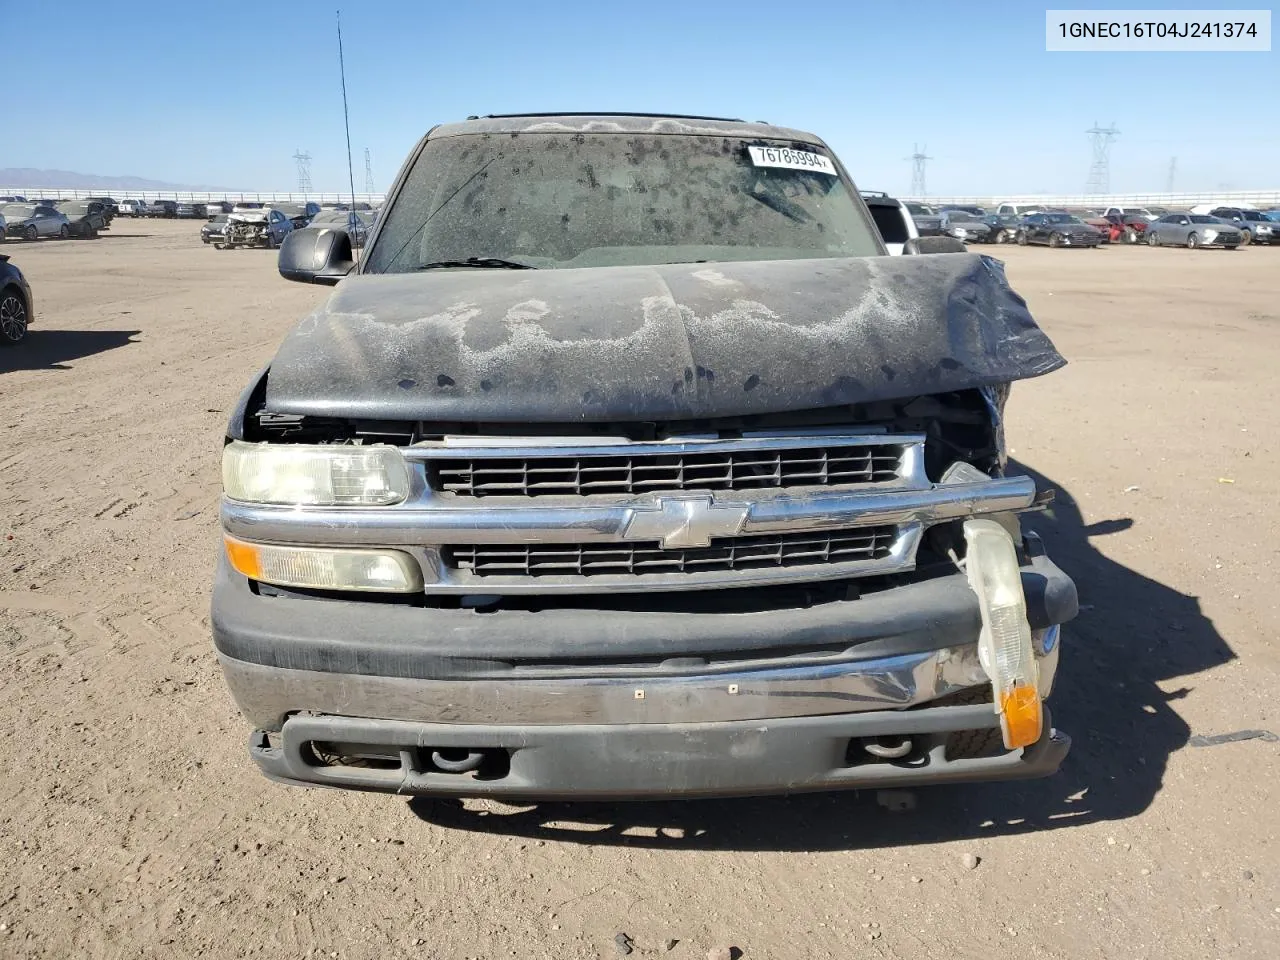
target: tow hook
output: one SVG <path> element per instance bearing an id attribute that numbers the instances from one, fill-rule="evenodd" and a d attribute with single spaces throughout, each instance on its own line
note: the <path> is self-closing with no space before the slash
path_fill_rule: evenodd
<path id="1" fill-rule="evenodd" d="M 888 744 L 881 742 L 865 743 L 864 748 L 869 754 L 880 759 L 891 760 L 904 758 L 911 752 L 913 745 L 911 738 L 904 737 L 897 744 Z"/>

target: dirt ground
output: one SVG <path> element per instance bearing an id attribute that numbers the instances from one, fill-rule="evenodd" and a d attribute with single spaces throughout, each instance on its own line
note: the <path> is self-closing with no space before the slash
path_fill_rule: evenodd
<path id="1" fill-rule="evenodd" d="M 1279 744 L 1272 736 L 1198 747 L 1189 738 L 1251 730 L 1280 731 L 1280 577 L 1274 394 L 1280 362 L 1280 250 L 991 248 L 1071 364 L 1013 390 L 1008 434 L 1017 464 L 1059 491 L 1055 510 L 1034 520 L 1056 561 L 1078 580 L 1083 612 L 1069 635 L 1054 701 L 1056 722 L 1076 743 L 1058 776 L 1026 784 L 929 788 L 911 813 L 888 813 L 868 794 L 686 803 L 506 806 L 286 788 L 265 781 L 245 754 L 246 735 L 214 660 L 206 610 L 217 541 L 219 443 L 230 405 L 285 332 L 326 290 L 282 281 L 269 251 L 218 252 L 200 245 L 195 222 L 120 221 L 99 240 L 3 245 L 35 286 L 38 319 L 25 346 L 0 353 L 0 924 L 0 957 L 615 958 L 615 934 L 630 935 L 637 955 L 700 959 L 715 945 L 735 946 L 751 958 L 1275 958 L 1280 935 Z"/>

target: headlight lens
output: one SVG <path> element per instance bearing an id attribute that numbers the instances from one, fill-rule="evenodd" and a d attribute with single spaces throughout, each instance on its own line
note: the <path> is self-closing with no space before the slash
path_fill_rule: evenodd
<path id="1" fill-rule="evenodd" d="M 1212 242 L 1218 235 L 1218 231 L 1211 229 L 1207 229 L 1204 235 L 1207 242 Z"/>
<path id="2" fill-rule="evenodd" d="M 420 568 L 408 554 L 393 550 L 337 549 L 291 547 L 251 543 L 226 536 L 224 540 L 228 558 L 233 568 L 250 579 L 283 586 L 314 589 L 404 593 L 420 591 L 423 584 Z"/>
<path id="3" fill-rule="evenodd" d="M 320 446 L 248 443 L 236 441 L 225 446 L 223 457 L 223 485 L 226 496 L 235 500 L 258 503 L 309 506 L 386 505 L 402 502 L 409 493 L 408 469 L 397 448 L 384 445 L 360 446 Z"/>
<path id="4" fill-rule="evenodd" d="M 1042 713 L 1038 665 L 1035 658 L 1016 553 L 1010 534 L 996 521 L 980 519 L 964 522 L 967 581 L 978 596 L 982 625 L 978 643 L 979 658 L 992 681 L 995 710 L 999 714 L 1005 746 L 1010 749 L 1028 746 L 1040 738 L 1042 730 Z"/>

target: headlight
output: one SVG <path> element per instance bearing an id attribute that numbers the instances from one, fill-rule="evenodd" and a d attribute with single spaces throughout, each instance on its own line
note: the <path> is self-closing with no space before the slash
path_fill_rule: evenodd
<path id="1" fill-rule="evenodd" d="M 386 445 L 358 446 L 320 446 L 248 443 L 237 441 L 225 446 L 223 457 L 223 489 L 228 498 L 247 502 L 306 506 L 387 505 L 402 502 L 409 493 L 408 469 L 398 450 Z"/>
<path id="2" fill-rule="evenodd" d="M 963 237 L 967 236 L 967 230 L 964 228 L 958 228 L 954 228 L 953 232 L 956 237 Z"/>
<path id="3" fill-rule="evenodd" d="M 271 545 L 252 543 L 223 536 L 230 566 L 248 578 L 282 586 L 315 589 L 405 593 L 422 589 L 421 570 L 409 554 L 394 550 L 332 549 Z"/>
<path id="4" fill-rule="evenodd" d="M 1211 242 L 1216 239 L 1218 235 L 1218 231 L 1211 229 L 1206 229 L 1204 233 L 1205 238 L 1206 242 Z"/>

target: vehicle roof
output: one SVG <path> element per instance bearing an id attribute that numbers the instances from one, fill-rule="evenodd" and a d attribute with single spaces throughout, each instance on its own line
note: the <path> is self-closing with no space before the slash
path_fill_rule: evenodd
<path id="1" fill-rule="evenodd" d="M 543 114 L 497 115 L 471 118 L 465 121 L 442 124 L 430 131 L 426 139 L 432 140 L 451 136 L 492 133 L 553 132 L 639 133 L 753 137 L 804 141 L 825 146 L 825 142 L 814 134 L 761 122 L 749 122 L 732 119 L 674 115 L 623 113 L 549 113 Z"/>

